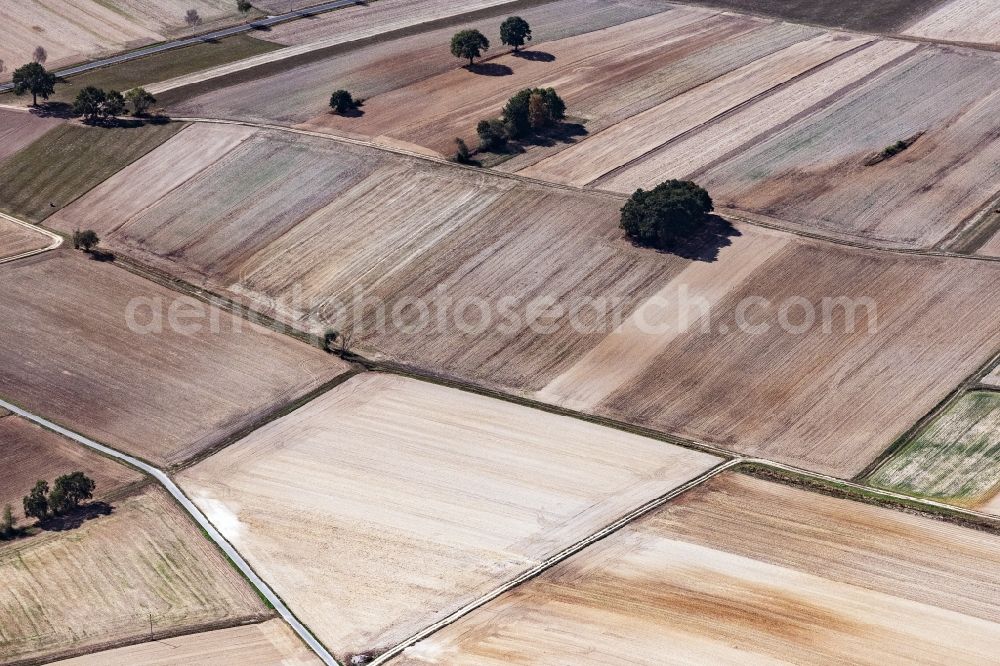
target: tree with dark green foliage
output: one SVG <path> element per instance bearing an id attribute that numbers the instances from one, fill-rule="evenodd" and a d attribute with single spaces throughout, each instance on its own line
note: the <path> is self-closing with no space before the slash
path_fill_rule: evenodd
<path id="1" fill-rule="evenodd" d="M 631 238 L 642 245 L 669 250 L 679 242 L 688 239 L 699 231 L 714 206 L 708 192 L 691 181 L 669 180 L 648 191 L 639 188 L 629 199 L 621 211 L 621 226 Z"/>
<path id="2" fill-rule="evenodd" d="M 89 253 L 93 248 L 97 246 L 100 241 L 98 235 L 92 230 L 87 230 L 83 231 L 77 230 L 73 232 L 72 241 L 75 249 L 79 249 Z"/>
<path id="3" fill-rule="evenodd" d="M 505 148 L 507 141 L 507 137 L 504 127 L 503 121 L 499 119 L 487 119 L 479 122 L 477 126 L 477 132 L 479 139 L 479 146 L 480 150 L 501 150 Z"/>
<path id="4" fill-rule="evenodd" d="M 502 44 L 514 47 L 515 54 L 519 47 L 525 46 L 526 41 L 532 40 L 531 29 L 527 21 L 518 16 L 512 16 L 503 21 L 500 27 L 500 33 Z"/>
<path id="5" fill-rule="evenodd" d="M 44 100 L 48 100 L 49 96 L 54 93 L 54 86 L 56 82 L 56 76 L 46 70 L 42 64 L 37 62 L 30 62 L 14 70 L 12 77 L 15 95 L 20 95 L 31 92 L 33 99 L 32 105 L 37 107 L 37 99 L 40 95 Z"/>
<path id="6" fill-rule="evenodd" d="M 110 90 L 107 94 L 102 110 L 102 116 L 105 118 L 112 118 L 124 114 L 126 110 L 126 101 L 122 93 L 116 90 Z"/>
<path id="7" fill-rule="evenodd" d="M 156 98 L 142 87 L 136 87 L 125 92 L 124 97 L 127 102 L 132 105 L 134 115 L 139 116 L 144 116 L 149 108 L 156 103 Z"/>
<path id="8" fill-rule="evenodd" d="M 357 110 L 359 104 L 359 100 L 354 99 L 347 90 L 337 90 L 331 95 L 329 103 L 330 107 L 338 114 L 343 114 Z"/>
<path id="9" fill-rule="evenodd" d="M 49 487 L 47 482 L 43 480 L 38 480 L 27 496 L 23 497 L 23 508 L 26 517 L 33 517 L 39 520 L 45 520 L 49 514 L 49 506 L 48 499 Z"/>
<path id="10" fill-rule="evenodd" d="M 104 90 L 93 86 L 86 86 L 79 91 L 73 105 L 73 110 L 75 114 L 83 116 L 85 122 L 94 122 L 102 117 L 103 109 L 107 96 Z"/>
<path id="11" fill-rule="evenodd" d="M 6 540 L 14 537 L 17 533 L 16 523 L 14 519 L 11 505 L 7 504 L 0 515 L 0 539 Z"/>
<path id="12" fill-rule="evenodd" d="M 462 164 L 469 164 L 471 161 L 471 152 L 464 140 L 460 138 L 455 138 L 456 152 L 454 159 L 455 162 Z"/>
<path id="13" fill-rule="evenodd" d="M 63 515 L 75 509 L 84 501 L 91 499 L 96 486 L 95 482 L 79 470 L 70 474 L 57 477 L 48 498 L 49 507 L 55 515 Z"/>
<path id="14" fill-rule="evenodd" d="M 509 99 L 502 112 L 503 119 L 508 135 L 512 138 L 518 138 L 527 134 L 532 130 L 541 129 L 565 118 L 565 104 L 553 88 L 522 89 Z"/>
<path id="15" fill-rule="evenodd" d="M 481 57 L 483 51 L 489 50 L 490 45 L 489 40 L 480 31 L 473 29 L 461 30 L 453 36 L 451 42 L 451 52 L 455 57 L 462 58 L 468 58 L 470 68 L 474 63 L 474 59 Z"/>

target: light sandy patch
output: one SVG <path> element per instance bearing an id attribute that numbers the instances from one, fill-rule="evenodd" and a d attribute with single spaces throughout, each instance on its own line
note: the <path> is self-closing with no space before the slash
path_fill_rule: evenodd
<path id="1" fill-rule="evenodd" d="M 384 33 L 454 15 L 505 4 L 514 0 L 467 0 L 457 4 L 448 0 L 418 0 L 414 2 L 405 2 L 398 0 L 379 0 L 379 3 L 338 10 L 319 18 L 296 22 L 281 33 L 286 41 L 294 45 L 228 64 L 145 86 L 154 95 L 177 88 L 229 75 L 267 63 L 275 62 L 314 51 L 371 37 Z M 295 31 L 314 21 L 322 23 L 307 31 L 301 38 L 295 36 Z M 273 41 L 271 31 L 265 34 L 268 41 Z"/>
<path id="2" fill-rule="evenodd" d="M 791 46 L 754 62 L 684 94 L 628 119 L 522 171 L 523 174 L 575 185 L 583 186 L 615 168 L 628 163 L 673 138 L 839 55 L 865 44 L 869 39 L 829 33 Z"/>
<path id="3" fill-rule="evenodd" d="M 1000 44 L 1000 4 L 993 0 L 953 0 L 905 29 L 905 34 L 934 39 L 991 44 Z"/>
<path id="4" fill-rule="evenodd" d="M 977 254 L 994 257 L 1000 257 L 1000 232 L 995 234 L 984 244 L 976 251 Z"/>
<path id="5" fill-rule="evenodd" d="M 5 108 L 0 110 L 0 160 L 8 157 L 33 142 L 50 129 L 63 121 L 53 118 L 43 118 L 26 111 L 17 111 Z M 27 101 L 30 102 L 30 95 Z"/>
<path id="6" fill-rule="evenodd" d="M 689 492 L 417 644 L 393 662 L 409 666 L 498 666 L 507 664 L 605 666 L 723 663 L 728 664 L 920 664 L 989 662 L 1000 647 L 995 568 L 996 536 L 791 488 L 728 474 Z M 961 594 L 975 589 L 975 602 Z M 966 579 L 964 565 L 975 580 Z M 939 557 L 945 551 L 955 559 Z"/>
<path id="7" fill-rule="evenodd" d="M 651 187 L 668 178 L 682 178 L 699 170 L 731 153 L 753 139 L 779 126 L 873 72 L 916 48 L 914 44 L 892 41 L 881 41 L 828 65 L 769 96 L 711 124 L 703 130 L 681 138 L 596 181 L 594 185 L 598 188 L 630 193 L 639 187 Z"/>
<path id="8" fill-rule="evenodd" d="M 988 375 L 982 380 L 982 383 L 987 385 L 1000 387 L 1000 367 L 997 367 Z"/>
<path id="9" fill-rule="evenodd" d="M 211 542 L 201 535 L 195 525 L 169 495 L 155 486 L 138 494 L 110 500 L 114 512 L 87 520 L 78 528 L 67 531 L 49 531 L 0 546 L 0 642 L 3 660 L 52 659 L 90 649 L 103 649 L 116 643 L 149 637 L 151 620 L 154 633 L 172 634 L 184 629 L 196 630 L 263 619 L 271 615 L 254 591 Z"/>
<path id="10" fill-rule="evenodd" d="M 53 243 L 53 239 L 47 235 L 23 225 L 14 222 L 0 215 L 0 260 L 20 255 L 29 252 L 47 247 Z"/>
<path id="11" fill-rule="evenodd" d="M 718 463 L 717 458 L 577 420 L 398 376 L 367 373 L 354 378 L 179 475 L 179 482 L 200 506 L 208 496 L 229 506 L 246 528 L 242 535 L 220 529 L 302 620 L 344 661 L 354 654 L 384 649 L 499 585 L 543 559 Z"/>
<path id="12" fill-rule="evenodd" d="M 156 203 L 166 195 L 216 162 L 257 131 L 246 126 L 192 124 L 155 150 L 147 154 L 47 220 L 48 225 L 66 230 L 81 228 L 92 229 L 102 236 L 111 233 Z"/>
<path id="13" fill-rule="evenodd" d="M 540 391 L 536 397 L 540 400 L 582 410 L 591 409 L 621 387 L 641 374 L 683 330 L 698 328 L 703 318 L 710 317 L 711 308 L 720 302 L 728 293 L 786 245 L 791 238 L 787 235 L 742 228 L 743 233 L 750 237 L 739 241 L 739 252 L 734 248 L 721 250 L 720 257 L 725 263 L 694 262 L 677 275 L 658 292 L 635 310 L 620 326 L 586 354 L 575 364 Z"/>
<path id="14" fill-rule="evenodd" d="M 260 666 L 318 666 L 322 663 L 300 640 L 283 620 L 276 619 L 265 622 L 173 637 L 158 641 L 143 643 L 83 656 L 55 663 L 62 666 L 132 666 L 136 664 L 147 666 L 182 666 L 192 664 L 202 664 Z"/>

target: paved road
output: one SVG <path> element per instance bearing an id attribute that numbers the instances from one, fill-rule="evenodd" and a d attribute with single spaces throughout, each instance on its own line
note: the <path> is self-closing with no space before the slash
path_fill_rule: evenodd
<path id="1" fill-rule="evenodd" d="M 312 634 L 291 612 L 274 592 L 254 571 L 229 542 L 225 539 L 205 516 L 186 496 L 167 474 L 143 461 L 103 445 L 0 399 L 0 407 L 58 433 L 89 448 L 133 466 L 153 477 L 173 496 L 225 553 L 261 594 L 277 611 L 282 617 L 327 666 L 338 666 L 338 662 Z"/>
<path id="2" fill-rule="evenodd" d="M 362 0 L 335 0 L 278 15 L 269 16 L 261 19 L 208 33 L 191 37 L 153 45 L 123 54 L 89 62 L 76 66 L 56 71 L 57 76 L 65 77 L 106 66 L 120 63 L 173 49 L 215 40 L 296 19 L 356 4 L 362 4 Z M 12 83 L 0 84 L 0 92 L 10 91 L 13 87 Z"/>

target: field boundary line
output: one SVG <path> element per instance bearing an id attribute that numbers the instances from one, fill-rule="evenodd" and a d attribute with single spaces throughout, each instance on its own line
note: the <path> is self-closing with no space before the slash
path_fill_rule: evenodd
<path id="1" fill-rule="evenodd" d="M 370 662 L 370 666 L 380 666 L 401 654 L 404 650 L 467 615 L 514 588 L 538 576 L 549 569 L 622 528 L 637 519 L 653 511 L 676 497 L 740 463 L 740 459 L 732 459 L 721 463 L 633 510 L 596 532 L 566 547 L 514 578 L 482 596 L 468 603 L 447 616 L 413 635 L 386 651 Z"/>
<path id="2" fill-rule="evenodd" d="M 362 147 L 424 161 L 448 168 L 469 170 L 480 175 L 487 174 L 502 179 L 517 181 L 531 186 L 554 189 L 621 202 L 623 205 L 627 198 L 626 194 L 597 188 L 583 187 L 554 182 L 522 174 L 498 171 L 493 169 L 458 164 L 447 159 L 404 149 L 399 147 L 377 144 L 372 141 L 335 134 L 275 124 L 244 120 L 198 117 L 172 117 L 171 122 L 238 125 L 302 135 Z M 714 212 L 724 218 L 753 226 L 782 232 L 814 240 L 861 249 L 888 253 L 987 262 L 1000 262 L 1000 257 L 967 254 L 936 249 L 932 247 L 906 248 L 896 243 L 881 245 L 850 237 L 833 236 L 799 227 L 782 220 L 769 222 L 758 219 L 754 213 L 737 209 L 723 207 Z"/>
<path id="3" fill-rule="evenodd" d="M 206 534 L 223 552 L 261 596 L 266 600 L 291 627 L 314 653 L 328 666 L 341 666 L 331 654 L 295 616 L 280 598 L 183 492 L 166 473 L 146 462 L 95 441 L 0 398 L 0 407 L 104 455 L 125 463 L 145 473 L 156 480 L 183 508 Z"/>
<path id="4" fill-rule="evenodd" d="M 51 242 L 48 246 L 18 254 L 10 257 L 0 259 L 0 264 L 6 263 L 33 256 L 55 249 L 61 246 L 63 242 L 63 237 L 55 233 L 36 225 L 31 224 L 4 213 L 0 212 L 0 218 L 38 233 L 45 237 L 49 238 Z"/>

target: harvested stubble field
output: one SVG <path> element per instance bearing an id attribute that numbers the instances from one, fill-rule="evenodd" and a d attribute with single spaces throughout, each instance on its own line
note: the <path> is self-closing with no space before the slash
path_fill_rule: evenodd
<path id="1" fill-rule="evenodd" d="M 983 383 L 987 385 L 992 386 L 1000 387 L 1000 367 L 998 367 L 983 379 Z"/>
<path id="2" fill-rule="evenodd" d="M 301 641 L 282 619 L 274 619 L 264 622 L 175 637 L 168 640 L 143 643 L 56 662 L 56 666 L 132 666 L 139 664 L 146 666 L 178 666 L 192 664 L 205 664 L 235 666 L 318 666 L 322 663 Z"/>
<path id="3" fill-rule="evenodd" d="M 287 60 L 278 61 L 219 79 L 170 91 L 161 95 L 174 115 L 202 116 L 296 123 L 308 121 L 328 112 L 329 94 L 336 88 L 348 89 L 356 96 L 367 99 L 456 68 L 462 64 L 449 53 L 448 44 L 457 26 L 477 28 L 487 35 L 495 53 L 500 51 L 499 25 L 507 14 L 501 5 L 494 14 L 439 27 L 433 24 L 386 36 L 375 30 L 376 24 L 367 24 L 372 37 L 343 47 L 316 48 L 316 44 L 304 44 L 297 48 L 313 50 Z M 559 0 L 535 6 L 519 7 L 516 12 L 531 23 L 535 44 L 598 30 L 663 11 L 668 7 L 658 0 Z M 294 40 L 297 32 L 312 22 L 298 21 L 273 30 L 264 35 L 266 39 Z M 321 19 L 332 21 L 348 15 L 339 10 Z M 415 111 L 426 100 L 409 106 Z M 378 2 L 362 10 L 375 11 Z M 498 85 L 498 77 L 483 77 Z M 335 30 L 338 40 L 344 33 Z M 268 57 L 288 54 L 277 52 Z"/>
<path id="4" fill-rule="evenodd" d="M 553 188 L 320 139 L 267 131 L 243 138 L 242 129 L 216 126 L 186 131 L 66 211 L 59 220 L 104 223 L 108 247 L 242 301 L 298 327 L 321 333 L 328 326 L 351 331 L 358 351 L 576 408 L 838 475 L 854 476 L 986 360 L 1000 342 L 991 314 L 1000 303 L 1000 266 L 994 262 L 926 257 L 851 248 L 740 225 L 697 248 L 698 261 L 641 249 L 626 241 L 618 226 L 622 197 Z M 178 188 L 163 170 L 184 140 L 221 148 L 206 158 L 211 164 Z M 318 182 L 321 192 L 299 186 L 294 196 L 254 197 L 237 187 L 244 173 L 263 173 L 274 182 L 261 191 L 280 191 L 295 173 L 296 184 Z M 431 331 L 413 332 L 406 327 L 421 323 L 419 313 L 404 305 L 415 299 L 429 305 Z M 453 306 L 479 300 L 496 306 L 485 329 L 475 309 Z M 741 304 L 750 297 L 769 300 L 746 310 L 750 330 L 737 329 Z M 804 315 L 801 298 L 811 306 L 817 323 L 799 332 Z M 548 298 L 563 310 L 540 313 L 529 308 Z M 378 327 L 380 302 L 388 315 L 400 307 L 389 326 Z M 835 300 L 851 298 L 855 323 Z M 641 318 L 658 325 L 645 334 L 635 323 Z M 703 319 L 696 307 L 700 297 L 712 308 Z M 204 194 L 229 191 L 234 196 L 217 200 Z M 366 299 L 360 310 L 351 306 L 359 292 Z M 828 332 L 822 320 L 824 306 L 830 313 Z M 792 327 L 779 324 L 783 310 Z M 869 333 L 868 306 L 875 308 Z"/>
<path id="5" fill-rule="evenodd" d="M 40 117 L 33 113 L 4 109 L 0 109 L 0 160 L 5 159 L 32 143 L 46 132 L 60 123 L 57 119 Z"/>
<path id="6" fill-rule="evenodd" d="M 4 463 L 0 468 L 0 507 L 10 503 L 17 519 L 24 519 L 21 500 L 30 490 L 37 480 L 44 479 L 51 483 L 57 476 L 81 470 L 96 482 L 95 499 L 99 500 L 120 490 L 124 486 L 142 481 L 143 475 L 131 468 L 106 458 L 39 426 L 17 416 L 0 416 L 0 449 L 3 453 Z"/>
<path id="7" fill-rule="evenodd" d="M 800 664 L 859 663 L 981 664 L 994 660 L 1000 645 L 1000 580 L 996 569 L 997 536 L 899 512 L 820 495 L 735 474 L 723 474 L 685 494 L 408 649 L 394 664 L 417 666 L 561 665 L 572 655 L 572 664 L 602 666 L 658 665 L 664 663 Z"/>
<path id="8" fill-rule="evenodd" d="M 0 281 L 4 286 L 0 301 L 7 315 L 0 324 L 0 336 L 4 341 L 4 362 L 0 369 L 0 394 L 32 411 L 70 426 L 101 442 L 146 459 L 159 466 L 175 464 L 219 442 L 282 405 L 331 380 L 345 369 L 345 364 L 309 346 L 195 302 L 108 263 L 90 260 L 77 251 L 59 250 L 0 267 Z M 163 330 L 150 332 L 128 326 L 131 302 L 136 325 L 155 328 L 158 311 Z"/>
<path id="9" fill-rule="evenodd" d="M 1000 5 L 994 0 L 951 0 L 938 9 L 930 13 L 905 29 L 905 34 L 921 37 L 960 42 L 1000 45 Z"/>
<path id="10" fill-rule="evenodd" d="M 179 474 L 178 483 L 310 629 L 345 662 L 354 654 L 382 651 L 559 551 L 720 462 L 718 458 L 615 430 L 498 400 L 393 375 L 366 372 Z"/>
<path id="11" fill-rule="evenodd" d="M 155 630 L 162 635 L 210 629 L 266 618 L 271 615 L 252 589 L 170 498 L 158 488 L 150 487 L 140 493 L 115 498 L 111 515 L 94 517 L 71 531 L 48 532 L 0 545 L 0 653 L 0 660 L 53 659 L 96 650 L 150 635 L 150 616 Z"/>
<path id="12" fill-rule="evenodd" d="M 44 133 L 30 145 L 0 161 L 0 210 L 19 218 L 39 222 L 164 142 L 184 126 L 178 123 L 148 124 L 137 127 L 102 128 L 74 123 L 63 123 Z"/>
<path id="13" fill-rule="evenodd" d="M 843 28 L 865 32 L 887 33 L 898 32 L 925 13 L 941 5 L 948 0 L 880 0 L 874 2 L 864 0 L 682 0 L 687 4 L 701 5 L 714 8 L 772 16 L 792 21 Z"/>
<path id="14" fill-rule="evenodd" d="M 0 216 L 0 260 L 16 256 L 26 252 L 47 247 L 52 243 L 52 239 L 39 232 L 15 223 Z"/>
<path id="15" fill-rule="evenodd" d="M 988 503 L 1000 490 L 1000 393 L 992 391 L 972 391 L 962 396 L 955 404 L 915 437 L 904 445 L 866 478 L 868 482 L 877 486 L 921 496 L 927 496 L 960 505 L 975 507 Z"/>
<path id="16" fill-rule="evenodd" d="M 8 65 L 0 78 L 9 80 L 12 69 L 31 60 L 34 49 L 38 46 L 44 47 L 48 54 L 47 67 L 54 68 L 159 41 L 190 29 L 184 28 L 186 11 L 195 9 L 206 24 L 221 19 L 235 19 L 238 15 L 235 4 L 229 0 L 71 0 L 55 3 L 38 0 L 20 0 L 0 4 L 0 24 L 4 25 L 4 39 L 0 45 L 0 58 Z"/>

